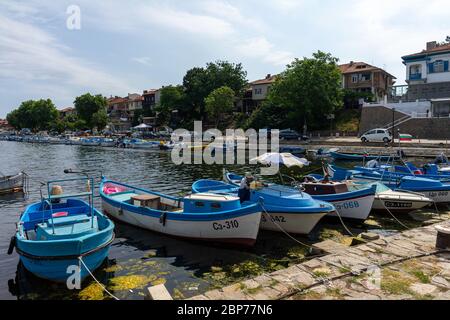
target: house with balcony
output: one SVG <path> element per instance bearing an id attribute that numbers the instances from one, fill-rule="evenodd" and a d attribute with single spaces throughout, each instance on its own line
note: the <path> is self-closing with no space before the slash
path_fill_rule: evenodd
<path id="1" fill-rule="evenodd" d="M 450 114 L 450 71 L 449 67 L 450 59 L 450 43 L 446 43 L 440 44 L 435 41 L 427 42 L 426 49 L 418 53 L 407 55 L 402 57 L 403 63 L 406 67 L 406 81 L 408 84 L 407 92 L 405 92 L 406 99 L 410 101 L 415 100 L 428 100 L 430 103 L 429 113 L 434 116 L 448 117 Z"/>
<path id="2" fill-rule="evenodd" d="M 272 85 L 276 80 L 276 75 L 267 74 L 265 78 L 253 81 L 249 83 L 246 91 L 245 91 L 243 99 L 237 103 L 238 110 L 244 113 L 249 114 L 254 110 L 260 106 L 266 100 L 269 93 Z"/>
<path id="3" fill-rule="evenodd" d="M 402 60 L 405 67 L 406 85 L 394 86 L 389 94 L 384 97 L 384 101 L 376 103 L 366 103 L 363 107 L 360 125 L 360 132 L 380 127 L 391 129 L 400 129 L 417 137 L 433 139 L 450 139 L 450 72 L 449 68 L 450 56 L 450 43 L 440 43 L 433 41 L 427 43 L 425 49 L 419 52 L 403 56 Z"/>
<path id="4" fill-rule="evenodd" d="M 142 103 L 142 107 L 144 111 L 145 114 L 148 115 L 153 114 L 155 106 L 160 102 L 161 93 L 161 89 L 150 89 L 148 90 L 144 90 L 142 96 L 143 98 Z"/>
<path id="5" fill-rule="evenodd" d="M 371 94 L 376 102 L 382 101 L 391 88 L 395 83 L 396 77 L 381 68 L 369 64 L 364 62 L 357 62 L 351 61 L 350 63 L 339 65 L 342 76 L 342 88 L 351 91 L 358 93 L 364 93 Z"/>

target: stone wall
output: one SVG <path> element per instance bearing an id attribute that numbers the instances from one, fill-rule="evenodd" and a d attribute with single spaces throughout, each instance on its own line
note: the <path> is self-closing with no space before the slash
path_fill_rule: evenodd
<path id="1" fill-rule="evenodd" d="M 450 82 L 441 82 L 439 83 L 413 84 L 409 86 L 407 97 L 408 95 L 408 100 L 425 99 L 429 99 L 446 98 L 450 97 Z"/>
<path id="2" fill-rule="evenodd" d="M 429 139 L 438 139 L 442 140 L 449 139 L 450 141 L 450 118 L 414 118 L 404 123 L 399 125 L 400 131 L 403 133 L 408 133 L 414 136 L 414 138 Z"/>
<path id="3" fill-rule="evenodd" d="M 401 132 L 411 134 L 414 138 L 429 139 L 450 139 L 450 118 L 411 118 L 411 119 L 400 124 L 395 130 L 400 129 Z M 392 110 L 382 106 L 378 106 L 374 107 L 366 107 L 362 109 L 362 112 L 360 124 L 360 134 L 361 134 L 375 128 L 380 128 L 384 127 L 390 123 L 392 123 Z M 405 117 L 405 113 L 395 112 L 395 120 L 397 120 Z"/>
<path id="4" fill-rule="evenodd" d="M 359 130 L 359 134 L 362 134 L 372 129 L 377 128 L 382 128 L 389 124 L 393 122 L 393 114 L 392 109 L 387 108 L 383 106 L 376 106 L 374 107 L 366 107 L 362 108 L 361 118 L 360 123 Z M 394 119 L 398 120 L 405 117 L 406 114 L 396 111 L 394 114 Z"/>

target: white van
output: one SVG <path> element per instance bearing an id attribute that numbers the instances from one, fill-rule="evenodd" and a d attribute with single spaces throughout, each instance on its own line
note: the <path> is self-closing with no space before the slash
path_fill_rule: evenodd
<path id="1" fill-rule="evenodd" d="M 363 143 L 370 142 L 381 142 L 388 143 L 392 141 L 392 135 L 390 131 L 386 129 L 381 128 L 377 128 L 369 131 L 363 134 L 360 138 Z"/>

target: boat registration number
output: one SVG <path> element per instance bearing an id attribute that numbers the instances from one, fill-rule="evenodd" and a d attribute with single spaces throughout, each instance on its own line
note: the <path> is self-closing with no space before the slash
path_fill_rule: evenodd
<path id="1" fill-rule="evenodd" d="M 270 215 L 270 218 L 272 222 L 276 222 L 285 223 L 286 221 L 285 217 L 284 216 L 280 216 Z M 263 215 L 261 218 L 262 222 L 267 222 L 267 218 Z"/>
<path id="2" fill-rule="evenodd" d="M 386 201 L 385 204 L 386 207 L 397 208 L 410 208 L 412 207 L 412 203 L 411 202 L 407 203 L 397 202 L 390 202 Z"/>
<path id="3" fill-rule="evenodd" d="M 448 196 L 449 192 L 447 191 L 445 192 L 430 192 L 429 195 L 431 197 L 439 197 Z"/>
<path id="4" fill-rule="evenodd" d="M 333 204 L 337 210 L 346 209 L 350 209 L 359 208 L 360 206 L 359 202 L 357 201 L 347 201 L 349 202 L 339 203 L 333 203 Z"/>
<path id="5" fill-rule="evenodd" d="M 239 222 L 236 220 L 229 220 L 231 221 L 226 221 L 222 223 L 214 222 L 213 225 L 213 229 L 216 230 L 224 230 L 235 229 L 239 227 Z"/>

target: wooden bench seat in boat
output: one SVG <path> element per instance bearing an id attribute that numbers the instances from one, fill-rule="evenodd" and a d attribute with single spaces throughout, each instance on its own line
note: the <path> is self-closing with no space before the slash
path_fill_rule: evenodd
<path id="1" fill-rule="evenodd" d="M 37 224 L 36 235 L 36 240 L 56 240 L 59 238 L 73 238 L 96 232 L 98 230 L 98 226 L 97 217 L 94 217 L 94 223 L 92 229 L 92 224 L 91 217 L 84 215 L 75 215 L 77 216 L 60 217 L 54 218 L 52 223 L 51 219 L 44 223 Z"/>
<path id="2" fill-rule="evenodd" d="M 303 184 L 304 188 L 305 188 L 305 192 L 311 195 L 320 195 L 335 194 L 344 193 L 349 191 L 347 186 L 345 183 L 337 182 L 309 182 Z"/>
<path id="3" fill-rule="evenodd" d="M 137 206 L 146 207 L 157 210 L 160 208 L 161 200 L 160 196 L 149 194 L 140 194 L 138 195 L 133 195 L 131 198 L 133 205 Z"/>

